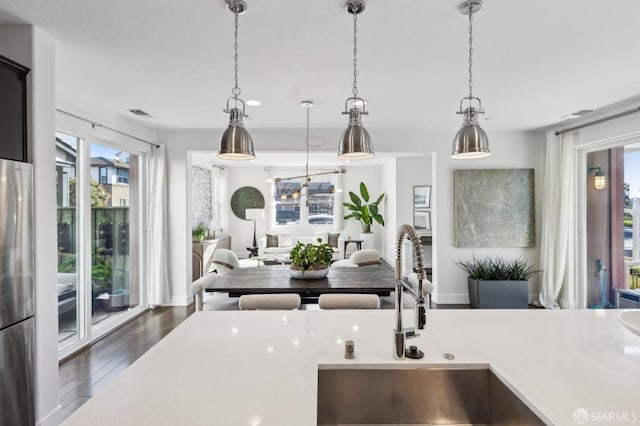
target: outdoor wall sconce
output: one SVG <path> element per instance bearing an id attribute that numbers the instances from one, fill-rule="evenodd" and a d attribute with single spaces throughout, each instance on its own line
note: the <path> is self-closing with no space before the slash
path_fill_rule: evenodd
<path id="1" fill-rule="evenodd" d="M 594 182 L 594 188 L 597 190 L 601 190 L 605 188 L 606 184 L 606 177 L 604 173 L 601 168 L 602 167 L 589 167 L 588 169 L 588 173 L 595 171 Z"/>

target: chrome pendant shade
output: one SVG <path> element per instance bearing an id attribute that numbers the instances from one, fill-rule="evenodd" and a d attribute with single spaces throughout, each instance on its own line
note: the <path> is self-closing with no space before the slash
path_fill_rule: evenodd
<path id="1" fill-rule="evenodd" d="M 369 114 L 366 110 L 366 101 L 358 96 L 357 79 L 357 15 L 364 11 L 366 4 L 364 0 L 348 0 L 345 4 L 345 8 L 347 12 L 353 15 L 353 21 L 354 25 L 353 38 L 354 47 L 353 52 L 354 77 L 352 91 L 353 96 L 349 98 L 345 101 L 345 110 L 341 113 L 349 116 L 349 123 L 347 128 L 341 135 L 339 142 L 338 158 L 345 160 L 362 160 L 374 157 L 374 152 L 372 146 L 371 139 L 369 134 L 362 124 L 361 116 Z"/>
<path id="2" fill-rule="evenodd" d="M 255 158 L 253 141 L 251 136 L 248 131 L 244 128 L 243 119 L 243 112 L 236 108 L 229 110 L 230 118 L 230 122 L 221 139 L 218 156 L 219 158 L 235 160 L 249 160 Z"/>
<path id="3" fill-rule="evenodd" d="M 338 157 L 342 159 L 357 160 L 372 158 L 374 154 L 369 133 L 362 125 L 360 117 L 360 110 L 354 107 L 350 111 L 350 118 L 349 125 L 340 138 Z"/>
<path id="4" fill-rule="evenodd" d="M 486 157 L 490 155 L 488 139 L 486 132 L 481 128 L 477 122 L 477 111 L 472 106 L 464 110 L 465 118 L 461 128 L 457 133 L 454 138 L 452 153 L 452 157 L 470 159 Z"/>
<path id="5" fill-rule="evenodd" d="M 238 15 L 244 13 L 247 8 L 246 2 L 242 0 L 226 0 L 227 7 L 234 15 L 234 51 L 235 73 L 234 77 L 235 85 L 232 91 L 233 96 L 227 99 L 227 104 L 224 112 L 228 113 L 230 117 L 228 128 L 224 132 L 220 142 L 218 157 L 223 159 L 234 160 L 250 160 L 255 158 L 253 141 L 250 134 L 244 127 L 243 118 L 247 116 L 245 112 L 245 104 L 243 100 L 239 98 L 241 91 L 238 85 Z M 230 109 L 230 101 L 233 101 L 234 106 Z"/>
<path id="6" fill-rule="evenodd" d="M 468 79 L 469 95 L 461 100 L 459 111 L 456 113 L 464 116 L 462 127 L 457 133 L 454 138 L 452 146 L 452 158 L 461 159 L 475 159 L 490 156 L 489 143 L 486 132 L 482 129 L 478 123 L 478 115 L 484 113 L 480 99 L 473 96 L 472 87 L 473 89 L 472 74 L 473 32 L 472 30 L 473 14 L 479 11 L 483 4 L 482 0 L 466 0 L 458 7 L 461 14 L 469 16 L 469 60 Z M 465 100 L 469 102 L 469 106 L 463 110 L 462 104 Z M 473 106 L 474 101 L 477 101 L 478 107 Z"/>

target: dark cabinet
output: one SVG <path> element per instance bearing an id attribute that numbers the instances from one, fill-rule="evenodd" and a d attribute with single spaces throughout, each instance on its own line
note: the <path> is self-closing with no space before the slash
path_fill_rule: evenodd
<path id="1" fill-rule="evenodd" d="M 28 161 L 27 154 L 27 98 L 26 85 L 28 69 L 0 55 L 0 158 L 24 162 Z"/>

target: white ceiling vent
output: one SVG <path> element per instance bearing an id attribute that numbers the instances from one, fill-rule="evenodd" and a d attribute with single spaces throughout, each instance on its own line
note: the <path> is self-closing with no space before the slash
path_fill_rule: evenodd
<path id="1" fill-rule="evenodd" d="M 584 110 L 580 110 L 573 113 L 567 115 L 562 118 L 568 119 L 572 118 L 576 118 L 584 116 L 593 112 L 593 110 L 585 109 Z"/>
<path id="2" fill-rule="evenodd" d="M 137 116 L 142 117 L 148 118 L 152 118 L 152 116 L 143 110 L 141 109 L 129 109 L 129 113 L 130 112 Z"/>

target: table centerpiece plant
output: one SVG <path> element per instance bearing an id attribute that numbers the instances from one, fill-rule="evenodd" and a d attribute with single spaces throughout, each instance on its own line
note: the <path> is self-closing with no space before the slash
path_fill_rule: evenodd
<path id="1" fill-rule="evenodd" d="M 291 249 L 290 258 L 292 262 L 290 266 L 290 272 L 292 277 L 298 279 L 320 279 L 326 277 L 333 257 L 333 249 L 329 244 L 321 242 L 321 239 L 317 239 L 318 244 L 304 244 L 299 242 Z"/>

